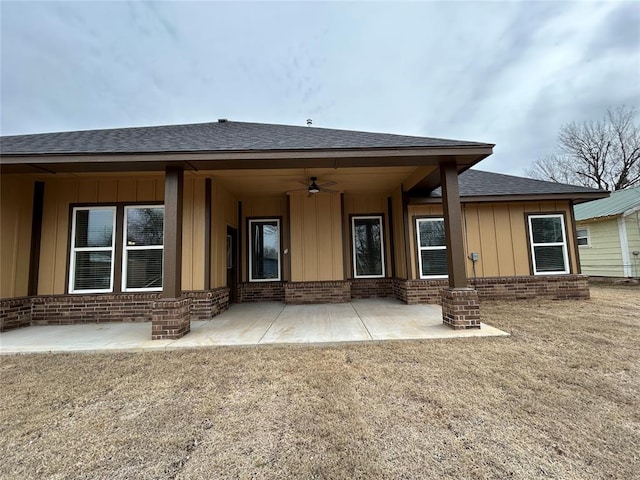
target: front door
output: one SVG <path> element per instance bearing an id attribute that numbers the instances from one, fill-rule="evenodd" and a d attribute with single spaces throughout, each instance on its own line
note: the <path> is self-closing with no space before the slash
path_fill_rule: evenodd
<path id="1" fill-rule="evenodd" d="M 227 285 L 230 289 L 229 294 L 229 303 L 237 303 L 237 267 L 238 259 L 237 236 L 237 231 L 235 228 L 227 226 L 227 233 L 226 256 L 227 280 Z"/>

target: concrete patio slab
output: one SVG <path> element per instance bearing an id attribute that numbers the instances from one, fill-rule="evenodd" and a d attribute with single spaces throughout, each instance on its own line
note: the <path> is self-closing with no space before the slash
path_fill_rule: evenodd
<path id="1" fill-rule="evenodd" d="M 281 314 L 285 308 L 285 304 L 274 302 L 239 304 L 231 305 L 228 310 L 208 321 L 197 321 L 191 322 L 191 332 L 180 340 L 173 341 L 172 346 L 176 348 L 183 346 L 192 347 L 222 345 L 250 345 L 259 343 L 274 322 Z"/>
<path id="2" fill-rule="evenodd" d="M 505 332 L 485 324 L 480 329 L 468 330 L 453 330 L 442 324 L 441 309 L 436 305 L 406 305 L 394 299 L 378 299 L 374 300 L 359 300 L 344 304 L 310 305 L 286 305 L 275 302 L 249 303 L 232 305 L 228 310 L 208 321 L 192 321 L 190 333 L 178 340 L 151 340 L 151 323 L 114 323 L 50 326 L 34 326 L 13 330 L 0 334 L 0 354 L 56 352 L 146 351 L 233 345 L 325 343 L 442 338 L 454 338 L 509 335 Z"/>
<path id="3" fill-rule="evenodd" d="M 352 341 L 364 341 L 372 339 L 362 321 L 353 307 L 349 302 L 341 304 L 301 305 L 292 305 L 285 308 L 259 343 L 263 344 L 274 343 L 324 343 Z"/>

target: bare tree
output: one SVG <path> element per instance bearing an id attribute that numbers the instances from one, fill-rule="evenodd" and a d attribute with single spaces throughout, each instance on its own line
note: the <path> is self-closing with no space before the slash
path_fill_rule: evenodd
<path id="1" fill-rule="evenodd" d="M 573 122 L 561 128 L 558 138 L 558 144 L 556 153 L 537 159 L 526 172 L 531 177 L 543 180 L 580 185 L 608 190 L 619 190 L 640 185 L 640 124 L 637 119 L 638 112 L 636 108 L 622 106 L 615 109 L 609 109 L 602 120 L 579 123 Z"/>

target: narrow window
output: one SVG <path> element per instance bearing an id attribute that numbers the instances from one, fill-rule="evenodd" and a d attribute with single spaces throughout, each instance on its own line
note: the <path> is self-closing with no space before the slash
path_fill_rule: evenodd
<path id="1" fill-rule="evenodd" d="M 354 273 L 354 278 L 369 278 L 384 277 L 385 273 L 384 264 L 384 252 L 383 235 L 382 216 L 353 216 L 352 221 L 353 257 Z"/>
<path id="2" fill-rule="evenodd" d="M 115 227 L 116 207 L 78 207 L 73 209 L 72 221 L 71 250 L 71 263 L 69 271 L 69 289 L 71 293 L 96 293 L 109 292 L 113 291 L 114 267 Z"/>
<path id="3" fill-rule="evenodd" d="M 280 281 L 280 223 L 279 219 L 268 219 L 266 220 L 249 220 L 249 225 L 250 247 L 249 251 L 250 275 L 250 281 Z"/>
<path id="4" fill-rule="evenodd" d="M 577 242 L 578 246 L 589 246 L 589 229 L 585 227 L 586 228 L 581 228 L 576 230 L 577 238 Z"/>
<path id="5" fill-rule="evenodd" d="M 531 215 L 528 217 L 530 241 L 534 274 L 564 274 L 569 273 L 567 248 L 566 242 L 564 218 L 562 214 L 548 214 L 546 215 Z"/>
<path id="6" fill-rule="evenodd" d="M 227 235 L 226 252 L 226 259 L 227 269 L 232 269 L 233 267 L 233 246 L 232 237 L 231 235 Z"/>
<path id="7" fill-rule="evenodd" d="M 164 207 L 160 206 L 129 206 L 124 208 L 124 235 L 122 291 L 154 291 L 161 290 L 163 285 L 163 241 Z"/>
<path id="8" fill-rule="evenodd" d="M 444 218 L 425 218 L 421 219 L 416 219 L 416 227 L 418 251 L 418 259 L 421 279 L 430 278 L 446 278 L 448 275 L 448 269 L 444 223 Z"/>

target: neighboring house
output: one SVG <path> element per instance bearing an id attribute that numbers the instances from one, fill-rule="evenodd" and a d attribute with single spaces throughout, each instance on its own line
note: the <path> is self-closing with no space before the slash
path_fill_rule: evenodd
<path id="1" fill-rule="evenodd" d="M 618 191 L 612 192 L 610 197 L 578 205 L 574 207 L 576 221 L 577 237 L 582 273 L 590 276 L 609 277 L 640 278 L 640 187 L 636 187 Z"/>
<path id="2" fill-rule="evenodd" d="M 221 121 L 215 123 L 12 136 L 1 137 L 1 235 L 0 316 L 4 330 L 21 325 L 107 321 L 152 321 L 152 339 L 177 338 L 189 331 L 190 319 L 208 319 L 227 308 L 230 302 L 281 301 L 288 303 L 345 302 L 355 298 L 390 297 L 409 303 L 428 302 L 442 304 L 443 322 L 455 328 L 479 328 L 479 298 L 588 298 L 587 280 L 579 271 L 572 204 L 608 196 L 607 192 L 468 169 L 492 153 L 493 145 L 485 143 L 304 127 Z"/>

